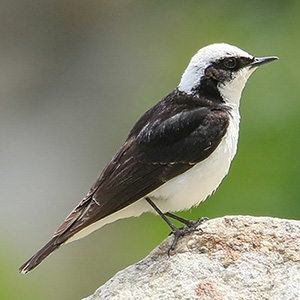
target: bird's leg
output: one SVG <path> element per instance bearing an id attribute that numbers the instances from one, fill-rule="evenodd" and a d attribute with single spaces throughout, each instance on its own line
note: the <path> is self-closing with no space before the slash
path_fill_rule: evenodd
<path id="1" fill-rule="evenodd" d="M 171 228 L 172 232 L 174 232 L 179 229 L 173 224 L 172 223 L 165 215 L 165 214 L 161 212 L 161 211 L 154 203 L 149 197 L 145 197 L 145 199 L 152 207 L 162 218 L 169 226 Z"/>
<path id="2" fill-rule="evenodd" d="M 162 218 L 169 226 L 171 229 L 174 236 L 174 238 L 171 245 L 168 250 L 168 257 L 172 253 L 170 252 L 174 250 L 179 239 L 181 237 L 188 233 L 199 230 L 197 227 L 199 224 L 198 222 L 200 219 L 197 222 L 184 219 L 170 213 L 168 213 L 164 214 L 154 203 L 149 197 L 145 197 L 145 199 L 151 206 Z M 178 228 L 165 216 L 168 216 L 181 222 L 186 225 L 186 226 L 179 228 Z"/>
<path id="3" fill-rule="evenodd" d="M 201 225 L 203 223 L 208 220 L 210 219 L 206 217 L 202 217 L 197 220 L 197 221 L 186 219 L 176 215 L 169 212 L 168 212 L 164 214 L 164 215 L 176 220 L 182 223 L 191 228 L 197 226 Z"/>
<path id="4" fill-rule="evenodd" d="M 173 219 L 178 221 L 183 224 L 184 224 L 189 227 L 193 227 L 194 226 L 196 222 L 193 220 L 189 220 L 173 214 L 169 212 L 165 213 L 165 216 L 167 216 Z"/>

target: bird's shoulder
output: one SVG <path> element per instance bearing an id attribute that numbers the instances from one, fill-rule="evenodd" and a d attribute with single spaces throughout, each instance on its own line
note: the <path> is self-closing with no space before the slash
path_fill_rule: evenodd
<path id="1" fill-rule="evenodd" d="M 135 144 L 135 155 L 146 161 L 176 162 L 174 161 L 196 162 L 200 161 L 209 155 L 217 146 L 226 132 L 230 118 L 230 109 L 226 106 L 219 103 L 215 103 L 204 98 L 194 96 L 175 90 L 159 102 L 149 110 L 140 118 L 131 131 L 127 140 Z"/>
<path id="2" fill-rule="evenodd" d="M 133 127 L 129 134 L 128 139 L 135 136 L 140 142 L 150 131 L 154 131 L 162 125 L 167 129 L 169 123 L 169 130 L 172 124 L 174 131 L 181 131 L 184 133 L 188 128 L 192 128 L 200 123 L 204 123 L 209 121 L 215 123 L 228 123 L 229 121 L 230 109 L 225 105 L 211 101 L 203 97 L 199 97 L 192 94 L 187 94 L 176 89 L 169 94 L 142 115 Z"/>

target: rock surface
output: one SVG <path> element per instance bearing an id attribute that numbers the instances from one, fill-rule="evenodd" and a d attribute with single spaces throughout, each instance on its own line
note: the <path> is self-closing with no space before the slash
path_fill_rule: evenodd
<path id="1" fill-rule="evenodd" d="M 99 288 L 95 293 L 83 300 L 116 299 L 186 299 L 251 300 L 262 299 L 283 300 L 300 299 L 300 221 L 263 217 L 239 216 L 228 216 L 210 220 L 200 226 L 202 230 L 187 235 L 180 239 L 175 249 L 170 257 L 166 256 L 167 250 L 172 240 L 172 236 L 167 238 L 145 258 L 139 262 L 121 271 Z"/>

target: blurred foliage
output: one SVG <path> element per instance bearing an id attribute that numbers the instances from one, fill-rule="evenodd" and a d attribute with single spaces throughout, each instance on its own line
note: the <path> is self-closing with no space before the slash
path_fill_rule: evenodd
<path id="1" fill-rule="evenodd" d="M 191 56 L 201 47 L 214 42 L 232 43 L 257 56 L 278 55 L 281 59 L 260 69 L 250 78 L 243 95 L 241 109 L 242 119 L 238 154 L 234 161 L 230 172 L 216 193 L 200 206 L 180 215 L 196 219 L 201 216 L 215 217 L 231 214 L 262 215 L 300 219 L 300 203 L 298 193 L 300 170 L 299 150 L 300 146 L 299 91 L 300 1 L 173 1 L 120 1 L 30 1 L 2 1 L 0 13 L 1 105 L 0 116 L 1 152 L 1 240 L 0 299 L 79 299 L 90 294 L 118 271 L 144 257 L 169 234 L 169 230 L 157 216 L 146 214 L 139 218 L 121 220 L 76 243 L 64 247 L 51 256 L 36 270 L 25 276 L 18 275 L 17 267 L 44 244 L 67 214 L 83 197 L 95 178 L 124 140 L 132 125 L 141 114 L 175 87 Z"/>

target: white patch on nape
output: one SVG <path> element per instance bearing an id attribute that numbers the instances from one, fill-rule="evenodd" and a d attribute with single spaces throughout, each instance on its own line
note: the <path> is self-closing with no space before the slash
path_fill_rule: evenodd
<path id="1" fill-rule="evenodd" d="M 235 46 L 224 43 L 215 43 L 217 44 L 212 44 L 200 49 L 192 58 L 188 66 L 183 74 L 180 82 L 178 86 L 178 89 L 189 94 L 192 93 L 193 88 L 197 86 L 200 82 L 200 78 L 204 75 L 205 69 L 213 62 L 220 59 L 227 57 L 234 56 L 238 57 L 239 56 L 252 58 L 253 56 Z"/>

